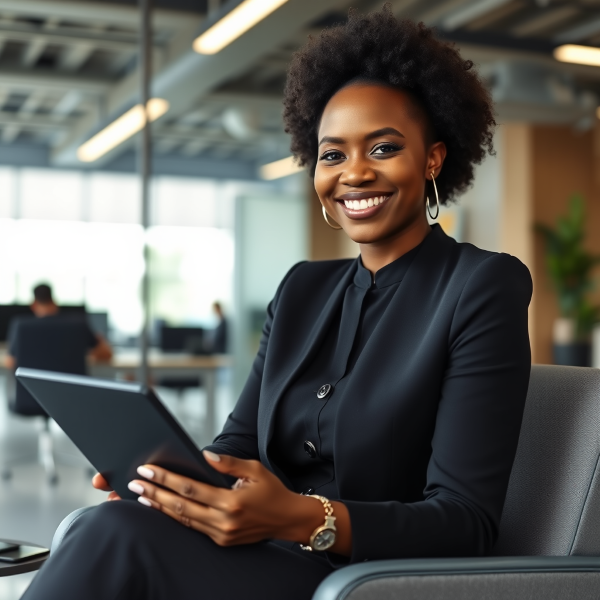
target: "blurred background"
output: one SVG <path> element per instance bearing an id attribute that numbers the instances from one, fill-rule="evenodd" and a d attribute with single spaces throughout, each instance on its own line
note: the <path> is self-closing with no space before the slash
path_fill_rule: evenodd
<path id="1" fill-rule="evenodd" d="M 227 416 L 249 370 L 268 303 L 284 273 L 297 261 L 358 256 L 357 246 L 324 223 L 310 179 L 290 161 L 289 140 L 282 128 L 282 91 L 289 59 L 310 35 L 345 20 L 350 6 L 365 11 L 381 8 L 382 0 L 153 0 L 150 31 L 143 35 L 143 0 L 0 0 L 0 353 L 5 352 L 10 320 L 29 311 L 34 285 L 48 283 L 58 305 L 87 316 L 89 326 L 111 344 L 114 358 L 91 369 L 96 375 L 139 378 L 141 330 L 147 322 L 150 379 L 165 402 L 198 443 L 205 444 Z M 451 236 L 486 249 L 514 254 L 529 267 L 535 284 L 530 311 L 530 332 L 534 363 L 600 364 L 598 260 L 600 253 L 600 0 L 396 0 L 390 3 L 396 15 L 426 22 L 476 64 L 495 101 L 498 123 L 495 154 L 478 167 L 473 187 L 454 205 L 441 211 L 440 223 Z M 67 466 L 57 461 L 58 484 L 50 485 L 42 464 L 15 466 L 0 484 L 0 535 L 48 545 L 55 526 L 71 509 L 103 499 L 89 488 L 83 459 L 54 424 L 50 426 L 56 449 L 73 459 Z M 0 459 L 8 463 L 19 454 L 36 451 L 40 423 L 7 410 L 12 374 L 7 368 L 0 371 Z M 140 82 L 144 39 L 147 43 L 148 140 L 144 146 Z M 31 576 L 0 578 L 0 597 L 18 598 Z M 226 346 L 215 348 L 213 337 L 224 317 L 228 325 Z"/>

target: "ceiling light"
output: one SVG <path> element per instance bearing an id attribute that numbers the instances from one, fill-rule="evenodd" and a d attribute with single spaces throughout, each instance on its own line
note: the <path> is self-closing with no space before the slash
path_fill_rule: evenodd
<path id="1" fill-rule="evenodd" d="M 600 66 L 600 48 L 569 44 L 565 44 L 554 49 L 554 56 L 558 61 L 578 64 L 596 66 Z"/>
<path id="2" fill-rule="evenodd" d="M 260 169 L 260 177 L 265 180 L 273 180 L 295 174 L 303 170 L 295 161 L 293 156 L 292 156 L 263 165 Z"/>
<path id="3" fill-rule="evenodd" d="M 83 162 L 93 162 L 141 130 L 145 124 L 145 116 L 142 104 L 138 104 L 125 113 L 78 148 L 77 153 L 78 159 Z M 169 101 L 159 98 L 153 98 L 147 102 L 147 111 L 149 122 L 154 121 L 167 112 L 169 108 Z"/>
<path id="4" fill-rule="evenodd" d="M 200 54 L 215 54 L 239 37 L 289 0 L 244 0 L 206 31 L 193 41 L 193 49 Z"/>

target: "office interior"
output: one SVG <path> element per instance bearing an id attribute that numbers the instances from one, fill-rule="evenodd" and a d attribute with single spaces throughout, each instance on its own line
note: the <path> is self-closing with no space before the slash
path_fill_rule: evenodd
<path id="1" fill-rule="evenodd" d="M 151 173 L 146 194 L 140 174 L 141 134 L 136 127 L 102 146 L 97 136 L 140 109 L 140 7 L 135 0 L 0 0 L 0 354 L 6 355 L 8 323 L 16 315 L 29 313 L 33 286 L 48 282 L 62 311 L 86 315 L 91 328 L 109 341 L 115 353 L 110 365 L 90 364 L 91 374 L 128 380 L 140 378 L 140 334 L 147 320 L 151 380 L 165 403 L 199 446 L 208 443 L 228 415 L 248 373 L 269 301 L 287 270 L 298 261 L 357 257 L 358 245 L 326 225 L 309 176 L 292 162 L 281 118 L 281 98 L 288 62 L 307 36 L 344 20 L 350 7 L 365 11 L 380 8 L 383 0 L 287 0 L 215 54 L 199 54 L 193 46 L 203 30 L 245 2 L 210 0 L 153 0 L 152 5 L 150 96 L 157 106 L 149 121 Z M 496 152 L 477 168 L 474 184 L 455 204 L 441 209 L 439 223 L 455 239 L 516 256 L 531 270 L 535 289 L 529 311 L 533 363 L 553 364 L 561 314 L 557 294 L 547 270 L 547 249 L 536 225 L 554 227 L 576 193 L 585 200 L 584 249 L 600 256 L 600 60 L 563 57 L 561 48 L 600 46 L 600 4 L 591 0 L 393 0 L 394 14 L 436 26 L 439 37 L 455 42 L 464 57 L 473 60 L 494 98 L 497 113 Z M 102 502 L 105 494 L 90 488 L 90 465 L 55 424 L 50 424 L 59 481 L 51 484 L 36 456 L 42 421 L 13 414 L 7 409 L 13 374 L 3 368 L 0 372 L 0 458 L 5 461 L 31 454 L 32 460 L 11 468 L 11 477 L 0 481 L 0 538 L 26 540 L 48 547 L 59 521 L 76 507 Z M 211 354 L 208 341 L 219 322 L 212 306 L 219 301 L 229 324 L 227 352 Z M 0 598 L 18 599 L 34 574 L 0 577 Z M 588 336 L 589 366 L 600 367 L 600 329 L 592 327 Z M 599 270 L 593 270 L 588 299 L 593 306 L 600 304 Z M 168 386 L 172 377 L 193 379 L 189 386 Z"/>

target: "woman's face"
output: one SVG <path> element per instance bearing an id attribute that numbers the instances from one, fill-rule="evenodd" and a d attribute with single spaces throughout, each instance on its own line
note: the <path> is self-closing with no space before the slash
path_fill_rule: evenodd
<path id="1" fill-rule="evenodd" d="M 342 89 L 334 95 L 325 107 L 318 132 L 319 143 L 315 176 L 315 189 L 329 216 L 340 224 L 351 239 L 360 244 L 378 244 L 393 240 L 410 231 L 429 229 L 425 213 L 425 191 L 426 179 L 431 180 L 431 171 L 438 177 L 446 152 L 443 142 L 428 143 L 425 115 L 406 92 L 374 84 L 355 84 Z M 430 198 L 430 203 L 435 204 L 435 198 Z"/>

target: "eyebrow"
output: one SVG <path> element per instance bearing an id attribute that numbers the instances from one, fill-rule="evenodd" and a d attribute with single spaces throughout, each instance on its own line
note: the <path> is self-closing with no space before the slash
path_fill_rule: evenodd
<path id="1" fill-rule="evenodd" d="M 374 131 L 366 135 L 364 139 L 369 140 L 387 135 L 393 135 L 404 138 L 405 136 L 399 131 L 394 128 L 390 127 L 385 127 Z M 338 137 L 325 136 L 319 141 L 319 146 L 325 143 L 339 144 L 343 144 L 346 140 L 342 138 Z"/>

